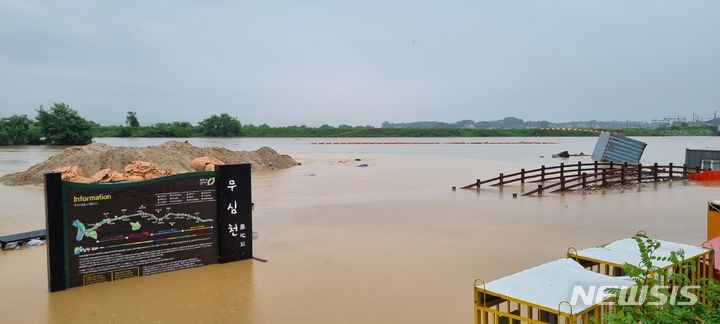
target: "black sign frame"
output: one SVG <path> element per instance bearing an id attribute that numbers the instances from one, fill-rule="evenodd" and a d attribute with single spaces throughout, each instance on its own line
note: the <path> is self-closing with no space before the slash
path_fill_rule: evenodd
<path id="1" fill-rule="evenodd" d="M 218 264 L 253 258 L 252 225 L 251 164 L 229 164 L 216 166 L 216 171 L 180 174 L 141 182 L 133 183 L 133 186 L 141 187 L 146 183 L 161 181 L 167 181 L 171 186 L 173 181 L 195 175 L 206 175 L 213 178 L 215 190 L 215 217 L 217 221 L 214 232 L 216 242 L 214 251 Z M 48 173 L 44 175 L 45 185 L 48 287 L 50 292 L 61 291 L 78 285 L 71 285 L 69 279 L 71 275 L 77 275 L 70 271 L 67 260 L 69 256 L 68 246 L 70 239 L 67 229 L 69 225 L 66 214 L 66 205 L 67 199 L 60 173 Z M 102 184 L 107 187 L 127 185 L 127 183 Z M 138 272 L 129 275 L 136 276 L 142 275 Z M 113 199 L 123 199 L 123 197 L 113 197 Z"/>

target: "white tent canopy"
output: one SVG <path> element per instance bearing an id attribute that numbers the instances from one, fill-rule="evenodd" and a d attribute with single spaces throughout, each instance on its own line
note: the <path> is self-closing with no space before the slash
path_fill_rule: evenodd
<path id="1" fill-rule="evenodd" d="M 606 286 L 629 287 L 635 283 L 627 277 L 612 277 L 587 270 L 574 260 L 570 259 L 560 259 L 555 261 L 540 265 L 499 279 L 488 283 L 484 287 L 478 284 L 477 288 L 484 288 L 488 293 L 504 296 L 551 309 L 558 309 L 567 314 L 577 314 L 590 307 L 594 306 L 595 296 L 600 295 L 602 300 L 609 296 L 602 287 Z M 567 303 L 559 304 L 563 302 L 572 302 L 572 295 L 576 285 L 583 287 L 583 293 L 590 291 L 598 291 L 597 295 L 593 294 L 592 302 L 586 304 L 584 298 L 578 298 L 572 309 Z"/>
<path id="2" fill-rule="evenodd" d="M 603 246 L 590 248 L 577 251 L 577 255 L 584 258 L 592 259 L 608 263 L 620 265 L 627 263 L 638 266 L 641 261 L 641 256 L 637 242 L 633 238 L 628 238 L 613 242 Z M 652 255 L 659 257 L 669 257 L 671 251 L 677 251 L 682 250 L 686 259 L 692 258 L 705 253 L 709 250 L 708 249 L 677 243 L 667 241 L 657 240 L 661 245 Z M 653 260 L 653 265 L 662 268 L 672 265 L 672 261 L 667 261 Z"/>

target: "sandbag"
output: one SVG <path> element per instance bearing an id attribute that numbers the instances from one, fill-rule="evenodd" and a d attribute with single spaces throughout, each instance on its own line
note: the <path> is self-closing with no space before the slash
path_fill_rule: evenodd
<path id="1" fill-rule="evenodd" d="M 123 181 L 128 179 L 124 175 L 109 168 L 101 170 L 96 173 L 90 177 L 94 182 L 110 182 Z"/>
<path id="2" fill-rule="evenodd" d="M 190 164 L 193 169 L 197 171 L 215 171 L 215 165 L 223 164 L 225 163 L 213 157 L 204 156 L 202 157 L 196 158 L 191 161 Z"/>
<path id="3" fill-rule="evenodd" d="M 92 179 L 85 177 L 85 174 L 79 166 L 63 166 L 52 170 L 52 172 L 61 173 L 61 177 L 62 181 L 74 182 L 81 183 L 92 183 L 93 181 Z"/>

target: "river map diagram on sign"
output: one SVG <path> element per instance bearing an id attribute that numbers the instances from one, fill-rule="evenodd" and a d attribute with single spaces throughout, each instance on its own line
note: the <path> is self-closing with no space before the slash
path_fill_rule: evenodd
<path id="1" fill-rule="evenodd" d="M 77 219 L 73 220 L 71 224 L 77 229 L 75 241 L 80 242 L 84 240 L 92 242 L 93 240 L 96 244 L 130 240 L 130 238 L 152 237 L 154 241 L 177 239 L 173 234 L 190 233 L 194 231 L 210 230 L 214 229 L 214 219 L 210 217 L 203 218 L 199 211 L 192 214 L 171 211 L 173 207 L 157 208 L 148 213 L 147 207 L 140 205 L 135 213 L 115 215 L 111 217 L 104 218 L 99 222 L 87 225 Z M 143 241 L 141 242 L 124 243 L 103 246 L 99 246 L 99 249 L 119 247 L 144 243 L 151 243 L 151 241 Z M 112 231 L 114 235 L 102 236 L 97 233 L 103 233 L 104 228 L 118 227 Z M 73 252 L 77 255 L 83 252 L 83 246 L 78 246 Z M 110 216 L 106 211 L 102 216 Z M 158 238 L 165 235 L 165 238 Z M 123 213 L 128 211 L 123 209 Z"/>
<path id="2" fill-rule="evenodd" d="M 179 175 L 133 184 L 113 184 L 79 185 L 64 182 L 66 235 L 67 250 L 70 256 L 67 262 L 70 272 L 78 275 L 70 278 L 70 286 L 82 285 L 203 265 L 217 263 L 217 196 L 213 173 L 208 174 Z"/>

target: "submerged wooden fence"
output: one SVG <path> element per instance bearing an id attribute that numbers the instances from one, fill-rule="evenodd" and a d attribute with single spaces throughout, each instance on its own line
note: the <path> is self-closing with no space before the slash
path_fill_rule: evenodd
<path id="1" fill-rule="evenodd" d="M 522 195 L 527 196 L 535 194 L 540 195 L 545 191 L 556 192 L 568 191 L 579 187 L 584 188 L 591 186 L 607 186 L 621 184 L 663 181 L 669 179 L 682 179 L 687 178 L 688 173 L 700 173 L 700 167 L 690 168 L 685 165 L 681 166 L 676 166 L 671 163 L 662 166 L 657 163 L 649 165 L 607 162 L 579 163 L 571 164 L 560 163 L 559 165 L 547 167 L 543 164 L 540 168 L 529 170 L 522 169 L 518 172 L 507 174 L 500 173 L 498 177 L 484 180 L 478 179 L 473 183 L 460 188 L 480 190 L 482 185 L 495 186 L 502 186 L 506 184 L 517 182 L 523 184 L 527 182 L 538 183 L 537 188 Z"/>

